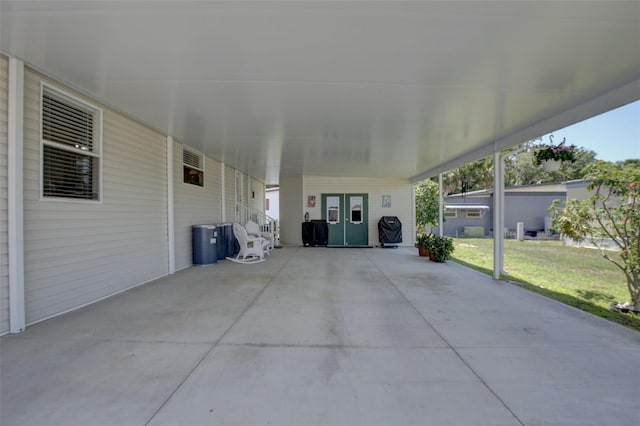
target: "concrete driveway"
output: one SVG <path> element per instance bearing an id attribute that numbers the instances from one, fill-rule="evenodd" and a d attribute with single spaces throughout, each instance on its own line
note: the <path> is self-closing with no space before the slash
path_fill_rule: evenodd
<path id="1" fill-rule="evenodd" d="M 274 251 L 269 261 L 256 265 L 239 265 L 225 261 L 209 267 L 194 267 L 75 312 L 30 327 L 23 334 L 1 338 L 1 378 L 0 423 L 4 425 L 430 425 L 640 425 L 640 334 L 452 263 L 435 264 L 418 257 L 414 249 L 337 249 L 292 247 Z"/>

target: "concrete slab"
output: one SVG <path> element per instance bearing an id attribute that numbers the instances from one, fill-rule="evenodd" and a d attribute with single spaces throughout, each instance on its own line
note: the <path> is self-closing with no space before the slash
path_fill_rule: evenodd
<path id="1" fill-rule="evenodd" d="M 143 425 L 188 375 L 196 364 L 210 349 L 210 345 L 130 342 L 107 342 L 84 340 L 18 339 L 2 338 L 2 376 L 0 422 L 3 426 L 12 425 Z"/>
<path id="2" fill-rule="evenodd" d="M 152 421 L 149 425 L 190 425 L 219 424 L 256 425 L 296 425 L 359 424 L 366 425 L 439 425 L 462 424 L 483 426 L 520 425 L 508 411 L 465 366 L 452 351 L 445 349 L 369 349 L 232 345 L 221 345 L 199 367 L 175 396 Z M 474 410 L 460 409 L 466 405 Z"/>
<path id="3" fill-rule="evenodd" d="M 288 248 L 275 250 L 268 261 L 253 266 L 222 262 L 212 267 L 191 268 L 78 311 L 29 327 L 25 333 L 0 339 L 0 421 L 1 425 L 78 424 L 107 425 L 296 424 L 548 425 L 633 424 L 640 416 L 640 398 L 634 368 L 640 360 L 640 334 L 488 277 L 453 263 L 435 264 L 418 257 L 415 250 Z"/>

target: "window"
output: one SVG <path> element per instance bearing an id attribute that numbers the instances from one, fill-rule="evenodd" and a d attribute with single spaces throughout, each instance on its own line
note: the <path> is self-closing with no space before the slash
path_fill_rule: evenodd
<path id="1" fill-rule="evenodd" d="M 446 218 L 457 218 L 457 210 L 453 209 L 445 209 L 444 216 Z"/>
<path id="2" fill-rule="evenodd" d="M 358 224 L 362 223 L 363 197 L 356 197 L 352 196 L 350 199 L 351 223 L 354 224 Z"/>
<path id="3" fill-rule="evenodd" d="M 204 186 L 204 155 L 195 150 L 186 146 L 183 146 L 183 182 L 185 183 L 202 187 Z"/>
<path id="4" fill-rule="evenodd" d="M 328 196 L 327 199 L 327 222 L 331 224 L 335 224 L 340 223 L 340 198 L 336 196 Z"/>
<path id="5" fill-rule="evenodd" d="M 68 198 L 82 200 L 100 200 L 101 141 L 102 111 L 84 102 L 63 93 L 43 83 L 41 87 L 41 112 L 42 170 L 42 197 Z"/>
<path id="6" fill-rule="evenodd" d="M 466 217 L 469 218 L 479 218 L 483 216 L 482 213 L 483 212 L 479 209 L 470 209 L 466 211 Z"/>

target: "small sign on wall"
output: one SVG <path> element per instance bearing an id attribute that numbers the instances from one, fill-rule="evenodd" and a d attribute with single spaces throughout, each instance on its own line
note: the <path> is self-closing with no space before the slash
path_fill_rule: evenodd
<path id="1" fill-rule="evenodd" d="M 382 208 L 391 208 L 392 206 L 392 200 L 391 195 L 382 195 L 382 199 L 381 202 Z"/>
<path id="2" fill-rule="evenodd" d="M 307 201 L 307 207 L 312 208 L 314 208 L 316 205 L 316 196 L 314 195 L 309 195 Z"/>

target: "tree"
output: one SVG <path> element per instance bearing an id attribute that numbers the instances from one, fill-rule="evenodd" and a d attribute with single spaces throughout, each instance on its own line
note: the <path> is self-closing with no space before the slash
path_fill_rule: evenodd
<path id="1" fill-rule="evenodd" d="M 431 180 L 424 180 L 416 185 L 415 190 L 416 222 L 419 232 L 419 233 L 423 231 L 425 226 L 434 226 L 438 222 L 439 214 L 439 196 L 438 183 Z"/>
<path id="2" fill-rule="evenodd" d="M 566 202 L 563 208 L 557 211 L 558 203 L 551 207 L 549 211 L 555 211 L 553 226 L 567 237 L 575 241 L 590 240 L 592 244 L 599 248 L 604 258 L 614 264 L 624 273 L 632 304 L 635 310 L 640 310 L 640 164 L 631 162 L 619 164 L 600 162 L 592 165 L 588 171 L 587 178 L 591 180 L 587 188 L 593 194 L 585 200 L 572 199 Z M 603 239 L 611 240 L 620 249 L 620 256 L 615 256 L 603 248 Z"/>

